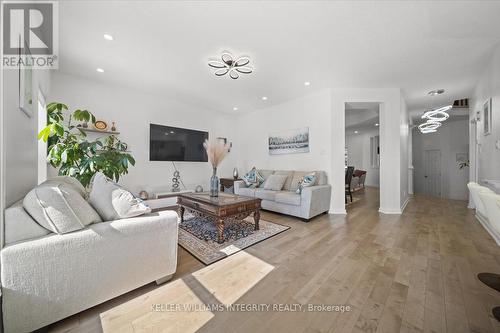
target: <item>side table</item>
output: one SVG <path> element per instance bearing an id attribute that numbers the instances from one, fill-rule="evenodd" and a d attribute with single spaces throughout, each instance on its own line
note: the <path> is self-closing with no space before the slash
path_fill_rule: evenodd
<path id="1" fill-rule="evenodd" d="M 237 181 L 241 180 L 243 179 L 225 178 L 220 178 L 220 191 L 224 193 L 225 189 L 229 189 L 233 187 L 234 186 L 234 182 Z M 232 192 L 233 194 L 234 192 L 234 188 Z"/>

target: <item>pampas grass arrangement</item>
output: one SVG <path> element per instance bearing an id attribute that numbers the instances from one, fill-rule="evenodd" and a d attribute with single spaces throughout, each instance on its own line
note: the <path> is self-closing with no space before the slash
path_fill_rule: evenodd
<path id="1" fill-rule="evenodd" d="M 213 167 L 213 168 L 217 168 L 219 165 L 229 152 L 230 146 L 221 139 L 214 139 L 210 140 L 206 139 L 203 145 L 207 153 L 209 160 Z"/>
<path id="2" fill-rule="evenodd" d="M 230 146 L 220 139 L 214 139 L 210 140 L 206 140 L 204 143 L 204 147 L 206 150 L 209 160 L 212 165 L 213 169 L 213 174 L 210 180 L 210 197 L 218 197 L 219 187 L 219 180 L 216 174 L 217 172 L 217 168 L 219 165 L 229 152 Z"/>

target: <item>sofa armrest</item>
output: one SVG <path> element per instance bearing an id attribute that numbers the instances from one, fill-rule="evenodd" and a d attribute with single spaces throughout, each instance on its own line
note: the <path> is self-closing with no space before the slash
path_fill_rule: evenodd
<path id="1" fill-rule="evenodd" d="M 239 189 L 241 188 L 245 188 L 247 187 L 244 181 L 242 180 L 241 180 L 234 181 L 234 185 L 233 183 L 234 188 L 234 192 L 235 194 L 239 194 Z"/>
<path id="2" fill-rule="evenodd" d="M 302 214 L 300 214 L 306 218 L 310 218 L 327 211 L 329 211 L 330 207 L 331 193 L 331 185 L 316 185 L 318 186 L 305 187 L 302 189 L 301 196 L 301 204 Z"/>
<path id="3" fill-rule="evenodd" d="M 177 260 L 178 218 L 174 211 L 164 211 L 139 217 L 92 224 L 85 229 L 61 235 L 55 234 L 7 246 L 0 252 L 1 262 L 1 279 L 3 294 L 4 324 L 7 332 L 32 331 L 96 305 L 146 284 L 175 273 Z"/>

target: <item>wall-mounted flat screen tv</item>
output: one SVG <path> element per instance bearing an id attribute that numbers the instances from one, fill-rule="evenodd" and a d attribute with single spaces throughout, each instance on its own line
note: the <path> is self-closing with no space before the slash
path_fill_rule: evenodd
<path id="1" fill-rule="evenodd" d="M 203 146 L 204 141 L 208 138 L 208 132 L 194 130 L 160 125 L 150 124 L 150 161 L 179 161 L 202 162 L 207 162 L 208 158 L 205 150 Z"/>

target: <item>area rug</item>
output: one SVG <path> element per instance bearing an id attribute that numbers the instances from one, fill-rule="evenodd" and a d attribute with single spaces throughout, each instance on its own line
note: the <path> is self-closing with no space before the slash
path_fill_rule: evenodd
<path id="1" fill-rule="evenodd" d="M 220 245 L 217 241 L 217 230 L 214 222 L 208 219 L 199 217 L 194 217 L 186 212 L 184 221 L 179 224 L 179 245 L 189 252 L 204 264 L 209 265 L 264 240 L 276 235 L 289 229 L 290 227 L 263 220 L 261 219 L 259 223 L 260 230 L 255 231 L 253 218 L 250 217 L 242 221 L 237 221 L 227 222 L 225 226 L 224 235 L 225 242 Z"/>

